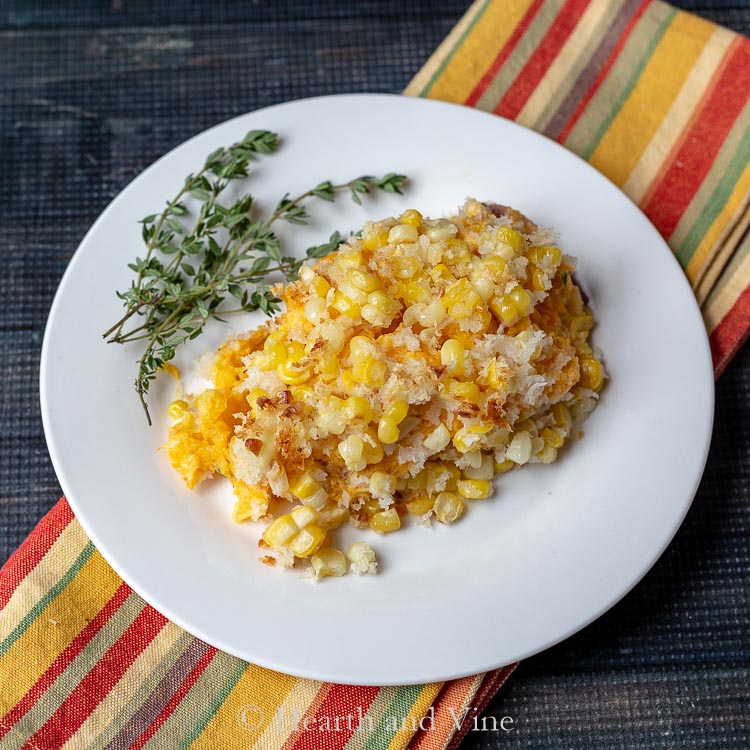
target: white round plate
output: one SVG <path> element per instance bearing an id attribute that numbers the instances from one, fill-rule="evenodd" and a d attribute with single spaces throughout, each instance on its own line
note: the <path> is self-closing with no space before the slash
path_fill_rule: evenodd
<path id="1" fill-rule="evenodd" d="M 291 102 L 239 117 L 196 136 L 152 165 L 114 200 L 84 238 L 64 277 L 51 310 L 42 355 L 41 402 L 47 440 L 58 478 L 78 519 L 108 562 L 142 597 L 177 624 L 216 647 L 260 665 L 291 674 L 341 683 L 387 685 L 445 680 L 501 666 L 543 650 L 585 626 L 617 602 L 652 566 L 677 530 L 697 488 L 709 447 L 713 408 L 712 368 L 704 325 L 686 279 L 665 243 L 635 206 L 594 169 L 552 141 L 501 118 L 454 105 L 388 95 L 346 95 Z M 405 197 L 379 194 L 358 207 L 343 195 L 336 204 L 314 203 L 311 227 L 283 229 L 295 252 L 325 240 L 333 229 L 356 230 L 367 219 L 393 215 L 410 206 L 435 217 L 455 210 L 468 196 L 515 206 L 539 223 L 559 229 L 564 250 L 579 258 L 579 273 L 599 320 L 594 342 L 603 350 L 611 379 L 581 441 L 565 449 L 557 464 L 531 466 L 500 478 L 494 498 L 472 502 L 460 524 L 429 529 L 414 524 L 388 537 L 347 529 L 348 538 L 366 538 L 378 553 L 382 571 L 375 577 L 346 576 L 317 583 L 258 562 L 259 525 L 231 522 L 232 494 L 220 477 L 191 492 L 182 485 L 159 448 L 166 436 L 165 410 L 175 384 L 161 374 L 150 398 L 156 425 L 148 428 L 132 385 L 140 347 L 105 344 L 101 333 L 122 314 L 115 290 L 127 288 L 132 276 L 125 265 L 142 252 L 139 219 L 160 209 L 214 148 L 235 142 L 251 129 L 273 129 L 284 139 L 279 154 L 262 158 L 245 185 L 265 210 L 286 193 L 297 194 L 325 179 L 342 182 L 362 174 L 404 173 L 411 177 Z M 252 316 L 225 326 L 218 323 L 181 353 L 176 363 L 188 372 L 196 356 L 217 346 L 231 330 L 247 330 L 262 318 Z"/>

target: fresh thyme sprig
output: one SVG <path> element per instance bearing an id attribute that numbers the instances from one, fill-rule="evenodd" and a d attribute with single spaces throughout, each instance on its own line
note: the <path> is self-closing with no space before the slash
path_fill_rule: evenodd
<path id="1" fill-rule="evenodd" d="M 325 181 L 295 198 L 285 195 L 266 219 L 254 217 L 254 197 L 247 193 L 228 206 L 218 200 L 230 183 L 248 176 L 250 163 L 262 154 L 271 154 L 279 148 L 279 136 L 269 131 L 251 131 L 242 140 L 227 148 L 220 148 L 209 155 L 200 171 L 187 177 L 183 186 L 161 213 L 147 216 L 141 222 L 146 252 L 128 267 L 137 275 L 126 291 L 116 293 L 125 305 L 125 314 L 102 335 L 110 343 L 145 342 L 145 348 L 139 360 L 135 387 L 150 425 L 151 421 L 146 397 L 159 369 L 172 359 L 180 345 L 200 335 L 209 319 L 223 320 L 228 315 L 260 309 L 269 316 L 278 311 L 280 301 L 264 282 L 271 274 L 278 274 L 288 281 L 294 280 L 304 260 L 285 254 L 272 225 L 279 220 L 298 226 L 309 222 L 309 214 L 304 202 L 312 198 L 333 202 L 340 192 L 349 192 L 354 203 L 361 204 L 361 196 L 377 189 L 399 194 L 406 178 L 402 175 L 391 173 L 381 178 L 362 176 L 341 184 Z M 328 242 L 306 249 L 305 258 L 319 258 L 335 250 L 342 240 L 340 233 L 334 231 Z M 200 202 L 198 212 L 191 211 L 186 202 L 189 197 Z M 236 308 L 226 308 L 224 304 L 229 297 L 236 299 Z M 191 226 L 188 217 L 195 217 Z"/>

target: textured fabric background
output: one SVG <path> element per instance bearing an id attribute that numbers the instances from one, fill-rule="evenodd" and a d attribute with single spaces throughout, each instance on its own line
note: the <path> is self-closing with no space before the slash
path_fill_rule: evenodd
<path id="1" fill-rule="evenodd" d="M 60 491 L 47 456 L 39 416 L 37 388 L 39 350 L 47 311 L 61 274 L 85 230 L 114 195 L 152 160 L 193 134 L 228 117 L 286 99 L 350 91 L 400 91 L 460 17 L 467 4 L 456 0 L 404 4 L 393 0 L 362 2 L 165 2 L 152 4 L 123 0 L 49 3 L 0 0 L 0 158 L 4 168 L 0 189 L 0 224 L 3 228 L 0 331 L 0 554 L 5 560 L 57 498 Z M 569 641 L 525 663 L 489 707 L 489 714 L 513 716 L 515 730 L 508 734 L 474 733 L 465 741 L 465 748 L 745 748 L 750 746 L 748 573 L 750 558 L 748 540 L 750 351 L 744 350 L 718 382 L 715 438 L 706 475 L 689 517 L 669 550 L 640 586 L 608 615 Z M 738 3 L 696 1 L 677 4 L 744 33 L 750 32 L 750 6 Z"/>

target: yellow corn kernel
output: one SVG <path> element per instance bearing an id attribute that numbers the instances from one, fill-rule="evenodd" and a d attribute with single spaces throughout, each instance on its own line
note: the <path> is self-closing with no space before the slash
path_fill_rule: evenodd
<path id="1" fill-rule="evenodd" d="M 452 379 L 447 382 L 445 390 L 447 396 L 459 400 L 463 400 L 476 405 L 480 404 L 481 398 L 481 392 L 479 388 L 475 383 L 458 381 Z"/>
<path id="2" fill-rule="evenodd" d="M 530 434 L 524 430 L 515 434 L 506 450 L 505 458 L 517 464 L 522 465 L 528 462 L 532 454 L 532 439 Z"/>
<path id="3" fill-rule="evenodd" d="M 556 449 L 561 447 L 564 443 L 564 437 L 556 430 L 548 428 L 544 428 L 542 431 L 541 436 L 545 441 L 549 445 Z"/>
<path id="4" fill-rule="evenodd" d="M 370 386 L 377 387 L 383 385 L 387 371 L 386 365 L 379 361 L 370 357 L 366 357 L 360 361 L 356 362 L 352 370 L 352 376 L 355 382 L 363 383 Z"/>
<path id="5" fill-rule="evenodd" d="M 603 385 L 604 375 L 603 368 L 599 361 L 594 358 L 583 358 L 580 363 L 580 385 L 598 392 Z"/>
<path id="6" fill-rule="evenodd" d="M 306 284 L 310 285 L 316 275 L 314 271 L 311 267 L 304 265 L 300 267 L 298 274 L 299 280 Z"/>
<path id="7" fill-rule="evenodd" d="M 351 338 L 349 342 L 349 349 L 351 357 L 358 358 L 371 356 L 370 352 L 374 341 L 368 337 L 360 335 L 356 335 Z"/>
<path id="8" fill-rule="evenodd" d="M 378 512 L 371 517 L 369 521 L 369 525 L 372 530 L 380 534 L 384 534 L 393 532 L 399 529 L 401 525 L 400 517 L 394 507 Z"/>
<path id="9" fill-rule="evenodd" d="M 361 310 L 360 305 L 355 302 L 351 299 L 336 289 L 331 306 L 337 311 L 347 317 L 354 319 L 359 317 Z"/>
<path id="10" fill-rule="evenodd" d="M 428 479 L 427 484 L 427 490 L 431 492 L 435 491 L 439 485 L 440 490 L 455 491 L 457 485 L 457 481 L 461 478 L 461 472 L 454 464 L 446 463 L 431 463 L 426 464 L 427 468 L 426 471 Z"/>
<path id="11" fill-rule="evenodd" d="M 374 416 L 374 411 L 369 401 L 365 398 L 360 396 L 352 395 L 347 398 L 345 404 L 346 415 L 350 419 L 360 418 L 369 422 Z"/>
<path id="12" fill-rule="evenodd" d="M 491 276 L 495 278 L 502 276 L 507 271 L 507 263 L 505 259 L 500 256 L 495 255 L 484 258 L 481 262 L 481 267 L 482 271 L 487 273 Z"/>
<path id="13" fill-rule="evenodd" d="M 447 339 L 441 347 L 441 363 L 447 367 L 448 374 L 453 375 L 460 375 L 464 373 L 465 351 L 463 344 L 459 341 L 455 339 Z"/>
<path id="14" fill-rule="evenodd" d="M 309 524 L 300 530 L 288 543 L 288 547 L 295 556 L 301 558 L 306 558 L 313 554 L 322 544 L 327 533 L 321 528 L 314 524 Z"/>
<path id="15" fill-rule="evenodd" d="M 445 318 L 445 311 L 441 299 L 437 299 L 425 306 L 420 311 L 417 316 L 417 321 L 422 327 L 427 328 L 435 326 Z"/>
<path id="16" fill-rule="evenodd" d="M 370 497 L 364 504 L 362 507 L 366 510 L 369 515 L 373 515 L 383 510 L 383 509 L 379 502 L 376 498 Z"/>
<path id="17" fill-rule="evenodd" d="M 311 387 L 304 385 L 298 385 L 290 388 L 294 401 L 299 401 L 306 404 L 310 404 L 314 399 L 314 392 Z"/>
<path id="18" fill-rule="evenodd" d="M 531 274 L 532 288 L 537 291 L 544 291 L 547 287 L 547 277 L 543 270 L 537 266 L 532 268 Z"/>
<path id="19" fill-rule="evenodd" d="M 421 224 L 423 220 L 422 214 L 418 211 L 414 209 L 407 209 L 401 216 L 399 220 L 403 224 L 409 225 L 418 228 Z"/>
<path id="20" fill-rule="evenodd" d="M 469 499 L 483 499 L 489 497 L 492 490 L 492 486 L 490 482 L 486 480 L 478 480 L 468 479 L 457 482 L 457 489 L 459 494 L 463 497 Z"/>
<path id="21" fill-rule="evenodd" d="M 377 571 L 377 559 L 375 554 L 371 547 L 365 541 L 359 541 L 352 544 L 347 551 L 347 556 L 351 564 L 350 571 L 358 575 L 374 575 Z"/>
<path id="22" fill-rule="evenodd" d="M 290 485 L 289 490 L 293 495 L 299 499 L 307 499 L 316 493 L 322 487 L 313 477 L 309 472 L 306 472 L 301 475 Z"/>
<path id="23" fill-rule="evenodd" d="M 463 470 L 464 478 L 472 480 L 491 480 L 494 475 L 494 460 L 491 454 L 482 454 L 481 461 L 478 466 L 474 466 L 468 467 Z"/>
<path id="24" fill-rule="evenodd" d="M 330 547 L 326 547 L 313 554 L 311 558 L 311 564 L 317 578 L 327 577 L 331 576 L 338 577 L 344 575 L 347 569 L 347 561 L 343 553 L 337 549 Z"/>
<path id="25" fill-rule="evenodd" d="M 411 498 L 406 504 L 407 509 L 410 514 L 417 516 L 421 516 L 428 512 L 433 508 L 434 502 L 434 497 L 428 493 L 420 491 L 415 491 Z"/>
<path id="26" fill-rule="evenodd" d="M 498 319 L 507 325 L 512 325 L 518 321 L 519 317 L 518 311 L 512 300 L 506 296 L 502 297 L 497 297 L 492 299 L 489 304 L 489 308 Z"/>
<path id="27" fill-rule="evenodd" d="M 367 429 L 362 433 L 363 445 L 363 455 L 368 464 L 377 464 L 383 459 L 384 453 L 382 445 L 375 436 L 372 430 Z"/>
<path id="28" fill-rule="evenodd" d="M 368 304 L 372 306 L 382 315 L 392 317 L 401 310 L 401 305 L 397 301 L 392 299 L 382 291 L 378 290 L 368 294 Z"/>
<path id="29" fill-rule="evenodd" d="M 291 341 L 286 345 L 287 355 L 286 361 L 293 363 L 299 362 L 306 354 L 304 344 L 297 341 Z"/>
<path id="30" fill-rule="evenodd" d="M 305 302 L 304 311 L 305 318 L 314 325 L 317 325 L 326 315 L 327 310 L 325 300 L 316 296 L 312 296 Z"/>
<path id="31" fill-rule="evenodd" d="M 384 231 L 381 231 L 362 239 L 362 244 L 366 250 L 373 251 L 388 244 L 388 232 Z"/>
<path id="32" fill-rule="evenodd" d="M 433 453 L 436 453 L 442 450 L 450 443 L 451 437 L 450 433 L 446 426 L 441 424 L 425 437 L 424 446 Z"/>
<path id="33" fill-rule="evenodd" d="M 557 449 L 547 443 L 544 448 L 537 454 L 537 458 L 541 463 L 546 464 L 552 463 L 556 460 L 557 456 Z"/>
<path id="34" fill-rule="evenodd" d="M 384 417 L 393 420 L 398 425 L 404 420 L 408 413 L 409 407 L 408 401 L 400 400 L 396 400 L 388 406 L 384 413 Z"/>
<path id="35" fill-rule="evenodd" d="M 320 517 L 318 525 L 327 530 L 335 530 L 348 520 L 350 516 L 349 509 L 341 507 L 335 504 L 327 504 L 320 512 Z"/>
<path id="36" fill-rule="evenodd" d="M 268 397 L 268 392 L 261 388 L 255 387 L 248 392 L 246 399 L 253 412 L 254 417 L 257 418 L 258 414 L 257 400 L 262 397 Z"/>
<path id="37" fill-rule="evenodd" d="M 178 420 L 182 418 L 188 409 L 188 405 L 186 401 L 182 400 L 175 400 L 169 405 L 168 409 L 168 413 L 169 417 L 175 420 Z"/>
<path id="38" fill-rule="evenodd" d="M 334 354 L 330 354 L 321 360 L 319 366 L 319 370 L 321 377 L 324 381 L 329 381 L 335 379 L 338 375 L 340 371 L 340 366 L 338 356 Z"/>
<path id="39" fill-rule="evenodd" d="M 426 233 L 432 243 L 436 243 L 453 237 L 457 232 L 457 228 L 448 219 L 440 219 L 429 223 Z"/>
<path id="40" fill-rule="evenodd" d="M 286 514 L 278 517 L 267 527 L 263 534 L 263 538 L 266 543 L 273 547 L 283 547 L 290 541 L 299 530 L 298 525 L 290 514 Z"/>
<path id="41" fill-rule="evenodd" d="M 282 329 L 278 329 L 268 335 L 264 342 L 264 348 L 267 352 L 273 344 L 280 343 L 284 343 L 286 339 L 287 335 L 287 331 Z"/>
<path id="42" fill-rule="evenodd" d="M 572 416 L 570 410 L 566 404 L 560 403 L 556 403 L 552 408 L 551 412 L 557 426 L 568 429 L 572 426 L 573 422 Z"/>
<path id="43" fill-rule="evenodd" d="M 435 282 L 443 281 L 450 282 L 455 282 L 456 278 L 448 267 L 448 266 L 443 263 L 437 263 L 433 267 L 429 272 L 430 278 Z"/>
<path id="44" fill-rule="evenodd" d="M 419 234 L 417 228 L 409 224 L 397 224 L 389 230 L 388 239 L 388 243 L 412 243 L 417 241 Z"/>
<path id="45" fill-rule="evenodd" d="M 535 421 L 531 418 L 527 418 L 517 422 L 513 428 L 515 432 L 527 432 L 533 437 L 538 436 L 538 429 Z"/>
<path id="46" fill-rule="evenodd" d="M 400 435 L 397 423 L 394 420 L 387 417 L 384 417 L 380 419 L 378 426 L 378 439 L 384 444 L 392 444 L 398 441 Z"/>
<path id="47" fill-rule="evenodd" d="M 455 264 L 467 261 L 471 258 L 471 251 L 467 243 L 463 240 L 453 238 L 446 240 L 443 253 L 443 257 L 450 263 Z"/>
<path id="48" fill-rule="evenodd" d="M 393 261 L 394 274 L 396 278 L 405 279 L 409 279 L 414 277 L 420 269 L 420 264 L 417 258 L 410 256 L 397 256 Z"/>
<path id="49" fill-rule="evenodd" d="M 282 342 L 275 342 L 266 347 L 266 361 L 261 367 L 262 370 L 272 370 L 283 364 L 287 361 L 287 348 Z"/>
<path id="50" fill-rule="evenodd" d="M 471 284 L 477 294 L 482 302 L 486 302 L 493 296 L 495 288 L 495 283 L 491 278 L 485 277 L 480 277 L 478 278 L 472 279 Z"/>
<path id="51" fill-rule="evenodd" d="M 508 226 L 497 227 L 495 234 L 495 241 L 509 247 L 513 252 L 515 254 L 519 253 L 525 246 L 525 241 L 523 237 L 519 232 Z"/>
<path id="52" fill-rule="evenodd" d="M 459 303 L 473 304 L 475 306 L 481 303 L 481 300 L 467 278 L 462 277 L 447 288 L 441 300 L 444 306 L 447 308 Z"/>
<path id="53" fill-rule="evenodd" d="M 499 374 L 499 367 L 497 359 L 493 358 L 490 363 L 487 370 L 487 380 L 490 387 L 494 389 L 498 389 L 502 387 L 504 383 Z"/>
<path id="54" fill-rule="evenodd" d="M 309 380 L 311 376 L 311 372 L 309 367 L 302 367 L 297 364 L 287 362 L 277 366 L 277 376 L 287 385 L 298 385 Z"/>
<path id="55" fill-rule="evenodd" d="M 463 513 L 465 507 L 461 498 L 453 492 L 442 492 L 437 495 L 434 504 L 434 513 L 440 522 L 447 525 L 452 523 L 459 519 Z"/>
<path id="56" fill-rule="evenodd" d="M 510 293 L 509 295 L 519 314 L 519 315 L 524 316 L 528 313 L 531 307 L 531 300 L 530 296 L 526 290 L 519 286 L 516 286 Z"/>
<path id="57" fill-rule="evenodd" d="M 467 453 L 478 447 L 481 436 L 486 434 L 492 429 L 492 425 L 475 424 L 458 429 L 453 437 L 453 443 L 455 448 L 462 453 Z"/>
<path id="58" fill-rule="evenodd" d="M 422 303 L 429 301 L 431 294 L 422 281 L 413 281 L 403 286 L 402 295 L 403 299 L 411 304 Z"/>
<path id="59" fill-rule="evenodd" d="M 376 277 L 357 268 L 349 268 L 346 273 L 346 277 L 348 282 L 363 291 L 369 293 L 381 288 L 381 283 Z"/>
<path id="60" fill-rule="evenodd" d="M 535 246 L 531 248 L 528 253 L 528 257 L 531 262 L 539 264 L 546 260 L 557 266 L 562 262 L 562 253 L 559 247 L 552 245 L 547 246 Z"/>
<path id="61" fill-rule="evenodd" d="M 501 462 L 494 462 L 494 468 L 496 473 L 500 474 L 506 473 L 517 465 L 513 461 L 509 460 L 504 460 Z"/>
<path id="62" fill-rule="evenodd" d="M 363 262 L 363 258 L 362 253 L 356 250 L 348 249 L 343 249 L 347 247 L 345 244 L 341 251 L 339 251 L 336 257 L 336 263 L 341 267 L 359 267 Z"/>
<path id="63" fill-rule="evenodd" d="M 350 471 L 360 471 L 365 468 L 367 463 L 363 455 L 363 450 L 364 444 L 360 436 L 354 435 L 350 435 L 338 444 L 338 451 Z"/>
<path id="64" fill-rule="evenodd" d="M 322 298 L 326 298 L 327 294 L 331 287 L 330 283 L 323 277 L 316 274 L 312 280 L 311 285 L 317 295 Z"/>

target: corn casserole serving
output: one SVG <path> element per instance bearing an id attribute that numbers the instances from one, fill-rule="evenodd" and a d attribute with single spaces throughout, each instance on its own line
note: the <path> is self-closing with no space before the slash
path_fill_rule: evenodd
<path id="1" fill-rule="evenodd" d="M 171 403 L 167 454 L 190 489 L 215 474 L 222 474 L 235 488 L 234 521 L 263 521 L 266 525 L 260 545 L 262 562 L 290 567 L 307 558 L 312 577 L 376 572 L 377 560 L 367 541 L 358 541 L 344 553 L 335 547 L 336 529 L 345 523 L 386 535 L 399 529 L 408 515 L 421 522 L 454 523 L 472 503 L 490 497 L 494 477 L 527 463 L 552 463 L 565 443 L 581 435 L 580 425 L 595 406 L 606 375 L 589 339 L 595 320 L 573 278 L 575 259 L 561 252 L 552 229 L 539 228 L 516 210 L 469 199 L 455 217 L 432 220 L 411 209 L 400 216 L 368 223 L 330 255 L 301 270 L 298 281 L 275 289 L 287 310 L 256 330 L 228 339 L 202 368 L 212 386 Z"/>

